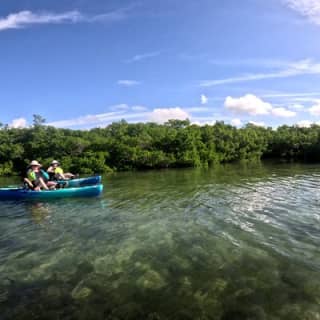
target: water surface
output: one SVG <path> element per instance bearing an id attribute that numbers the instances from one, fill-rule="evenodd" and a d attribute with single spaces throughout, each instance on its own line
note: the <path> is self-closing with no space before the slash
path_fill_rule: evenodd
<path id="1" fill-rule="evenodd" d="M 170 170 L 115 174 L 104 179 L 105 189 L 103 197 L 91 199 L 67 199 L 40 203 L 0 202 L 0 319 L 241 319 L 320 319 L 320 190 L 320 165 L 280 165 L 260 164 L 252 166 L 228 165 L 206 170 Z M 15 183 L 10 179 L 0 181 L 1 185 Z"/>

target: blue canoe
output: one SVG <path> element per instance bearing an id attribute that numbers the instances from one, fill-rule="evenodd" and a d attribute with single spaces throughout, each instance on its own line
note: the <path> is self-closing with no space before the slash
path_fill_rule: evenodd
<path id="1" fill-rule="evenodd" d="M 78 197 L 92 197 L 97 196 L 101 194 L 103 190 L 103 184 L 99 184 L 97 185 L 80 187 L 76 188 L 67 188 L 52 190 L 33 191 L 20 188 L 0 188 L 0 200 L 46 200 L 63 198 Z"/>
<path id="2" fill-rule="evenodd" d="M 58 183 L 64 185 L 64 187 L 70 188 L 79 187 L 96 185 L 101 183 L 101 176 L 99 175 L 95 176 L 92 176 L 84 178 L 80 178 L 68 180 L 59 180 Z"/>

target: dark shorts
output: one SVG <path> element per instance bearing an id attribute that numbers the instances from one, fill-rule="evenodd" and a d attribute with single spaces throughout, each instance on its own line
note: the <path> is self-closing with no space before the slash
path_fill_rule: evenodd
<path id="1" fill-rule="evenodd" d="M 35 188 L 39 186 L 40 186 L 40 181 L 41 180 L 37 179 L 33 181 L 32 182 L 33 188 Z"/>

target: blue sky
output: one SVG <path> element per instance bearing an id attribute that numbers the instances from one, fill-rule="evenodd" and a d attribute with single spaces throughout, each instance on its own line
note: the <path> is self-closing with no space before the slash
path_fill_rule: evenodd
<path id="1" fill-rule="evenodd" d="M 320 122 L 320 8 L 318 0 L 196 0 L 124 0 L 120 1 L 74 0 L 57 1 L 35 0 L 2 0 L 0 6 L 0 121 L 15 127 L 31 125 L 33 114 L 40 114 L 52 125 L 59 127 L 80 128 L 89 128 L 106 125 L 124 118 L 129 122 L 152 121 L 161 123 L 171 118 L 183 119 L 187 117 L 196 124 L 213 123 L 218 120 L 240 126 L 249 122 L 275 127 L 282 124 L 297 124 L 306 126 L 313 122 Z"/>

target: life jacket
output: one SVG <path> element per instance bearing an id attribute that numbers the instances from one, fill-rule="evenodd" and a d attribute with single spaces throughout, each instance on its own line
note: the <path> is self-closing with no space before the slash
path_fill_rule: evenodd
<path id="1" fill-rule="evenodd" d="M 33 187 L 32 187 L 29 185 L 25 185 L 27 189 L 31 189 L 32 190 L 39 185 L 40 182 L 39 179 L 41 177 L 41 173 L 40 172 L 36 172 L 31 169 L 30 168 L 27 172 L 27 177 L 30 181 L 32 183 Z"/>
<path id="2" fill-rule="evenodd" d="M 49 174 L 42 169 L 39 170 L 39 172 L 36 172 L 30 169 L 27 172 L 27 177 L 32 183 L 37 181 L 40 177 L 43 178 L 44 181 L 48 181 L 49 179 Z"/>
<path id="3" fill-rule="evenodd" d="M 34 172 L 33 170 L 29 169 L 27 172 L 27 178 L 32 182 L 36 181 L 39 177 L 39 173 Z"/>
<path id="4" fill-rule="evenodd" d="M 54 173 L 57 175 L 65 173 L 64 172 L 62 168 L 60 167 L 56 167 L 58 168 L 55 168 Z"/>
<path id="5" fill-rule="evenodd" d="M 50 177 L 48 173 L 42 169 L 40 169 L 40 174 L 42 178 L 46 181 L 50 180 Z"/>

